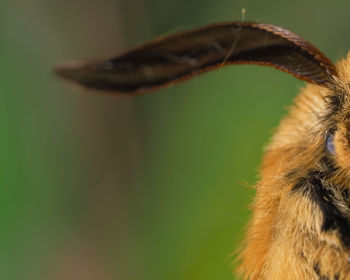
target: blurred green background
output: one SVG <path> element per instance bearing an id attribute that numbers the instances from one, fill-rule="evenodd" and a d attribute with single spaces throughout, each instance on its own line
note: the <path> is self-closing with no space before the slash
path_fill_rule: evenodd
<path id="1" fill-rule="evenodd" d="M 154 280 L 233 279 L 234 256 L 249 215 L 249 204 L 254 194 L 252 187 L 258 178 L 258 170 L 263 150 L 285 110 L 304 83 L 286 74 L 270 68 L 254 66 L 233 66 L 209 73 L 175 87 L 133 99 L 77 92 L 67 87 L 51 74 L 52 65 L 65 60 L 93 58 L 117 53 L 126 48 L 164 34 L 213 22 L 241 20 L 241 8 L 246 8 L 246 20 L 272 23 L 289 29 L 311 41 L 334 61 L 345 55 L 350 47 L 349 26 L 349 1 L 239 1 L 179 0 L 175 1 L 153 0 L 2 0 L 0 6 L 0 124 L 1 128 L 0 147 L 1 158 L 0 179 L 0 279 L 23 279 Z"/>

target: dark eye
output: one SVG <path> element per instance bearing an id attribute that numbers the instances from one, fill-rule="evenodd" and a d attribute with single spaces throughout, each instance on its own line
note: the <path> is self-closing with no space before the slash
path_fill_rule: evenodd
<path id="1" fill-rule="evenodd" d="M 330 153 L 334 155 L 335 153 L 334 140 L 334 136 L 333 134 L 329 134 L 326 139 L 326 145 L 327 149 Z"/>

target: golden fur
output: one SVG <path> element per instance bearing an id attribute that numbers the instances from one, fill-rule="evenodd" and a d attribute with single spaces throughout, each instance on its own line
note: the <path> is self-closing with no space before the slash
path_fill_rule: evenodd
<path id="1" fill-rule="evenodd" d="M 322 158 L 327 157 L 333 161 L 336 169 L 330 177 L 322 180 L 332 188 L 337 207 L 348 222 L 350 218 L 349 202 L 344 200 L 341 192 L 345 189 L 350 189 L 350 175 L 350 119 L 350 53 L 347 58 L 339 62 L 337 66 L 339 73 L 338 77 L 334 77 L 331 88 L 308 84 L 296 99 L 288 115 L 282 121 L 266 151 L 261 170 L 261 179 L 256 186 L 256 195 L 253 205 L 253 215 L 248 227 L 240 258 L 241 262 L 238 272 L 246 279 L 271 279 L 325 279 L 333 280 L 350 279 L 350 250 L 343 244 L 337 227 L 327 230 L 321 229 L 325 218 L 318 204 L 302 191 L 292 191 L 300 180 L 307 177 L 310 170 L 316 170 L 322 173 L 325 168 L 322 162 Z M 343 104 L 341 109 L 332 114 L 330 103 L 332 96 L 339 94 Z M 326 142 L 327 134 L 334 129 L 334 155 L 326 149 Z M 326 204 L 329 199 L 324 197 Z"/>

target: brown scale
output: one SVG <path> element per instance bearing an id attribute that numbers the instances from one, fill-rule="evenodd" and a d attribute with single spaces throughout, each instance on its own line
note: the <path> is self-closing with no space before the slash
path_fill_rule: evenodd
<path id="1" fill-rule="evenodd" d="M 256 194 L 253 204 L 253 214 L 242 245 L 239 259 L 240 265 L 237 271 L 245 279 L 326 279 L 333 280 L 350 279 L 350 209 L 349 205 L 350 171 L 350 56 L 334 66 L 330 60 L 315 47 L 302 38 L 283 28 L 267 24 L 240 22 L 232 22 L 210 25 L 160 38 L 127 51 L 121 55 L 94 61 L 65 63 L 55 69 L 56 74 L 68 81 L 87 89 L 127 96 L 134 96 L 172 85 L 224 65 L 235 64 L 257 64 L 275 67 L 309 83 L 297 97 L 287 116 L 283 119 L 266 151 L 260 171 L 261 179 L 256 185 Z"/>

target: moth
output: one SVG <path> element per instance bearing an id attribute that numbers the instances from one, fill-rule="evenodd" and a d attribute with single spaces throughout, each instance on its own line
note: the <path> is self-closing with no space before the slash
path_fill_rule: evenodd
<path id="1" fill-rule="evenodd" d="M 333 280 L 350 279 L 350 64 L 350 56 L 338 62 L 336 66 L 318 49 L 301 37 L 283 28 L 269 24 L 249 22 L 230 22 L 209 25 L 196 29 L 182 32 L 159 38 L 114 57 L 93 61 L 65 63 L 55 69 L 55 73 L 62 78 L 86 89 L 126 96 L 139 95 L 176 84 L 211 70 L 232 64 L 254 64 L 270 66 L 291 74 L 308 83 L 295 100 L 287 116 L 283 118 L 264 155 L 252 209 L 252 217 L 248 225 L 239 259 L 240 263 L 237 273 L 245 279 L 325 279 Z"/>

